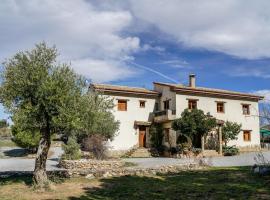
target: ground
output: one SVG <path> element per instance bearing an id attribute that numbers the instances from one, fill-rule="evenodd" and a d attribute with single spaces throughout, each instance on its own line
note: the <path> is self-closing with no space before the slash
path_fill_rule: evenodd
<path id="1" fill-rule="evenodd" d="M 233 168 L 210 168 L 206 170 L 192 171 L 184 171 L 180 173 L 172 175 L 166 175 L 149 177 L 129 176 L 95 180 L 90 180 L 83 178 L 79 178 L 67 179 L 60 183 L 55 183 L 53 187 L 50 191 L 42 192 L 33 190 L 31 178 L 26 176 L 22 177 L 0 179 L 0 199 L 6 200 L 29 199 L 62 199 L 75 200 L 82 199 L 97 200 L 106 199 L 111 200 L 130 199 L 128 200 L 143 199 L 270 199 L 270 177 L 260 177 L 251 173 L 250 167 L 235 167 Z"/>
<path id="2" fill-rule="evenodd" d="M 254 159 L 257 153 L 245 153 L 237 156 L 225 157 L 218 157 L 206 158 L 204 161 L 212 166 L 218 167 L 237 166 L 250 166 L 256 163 Z M 152 168 L 167 165 L 174 165 L 190 163 L 198 162 L 198 159 L 185 159 L 163 158 L 129 158 L 123 160 L 126 162 L 130 162 L 135 163 L 138 167 L 143 168 Z M 12 157 L 1 159 L 0 155 L 0 172 L 7 171 L 33 171 L 34 167 L 34 159 L 28 159 L 16 157 Z M 50 156 L 47 162 L 47 170 L 60 170 L 57 166 L 59 158 L 63 151 L 62 151 L 60 147 L 52 147 L 50 151 L 51 151 Z M 17 147 L 0 147 L 0 154 L 8 154 L 12 151 L 18 151 L 21 149 Z M 270 161 L 270 151 L 263 153 L 266 159 Z"/>

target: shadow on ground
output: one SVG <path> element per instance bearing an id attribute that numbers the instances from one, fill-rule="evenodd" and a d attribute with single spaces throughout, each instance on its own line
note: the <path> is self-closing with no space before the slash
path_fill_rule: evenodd
<path id="1" fill-rule="evenodd" d="M 24 149 L 21 149 L 17 148 L 19 149 L 14 149 L 3 151 L 3 154 L 7 157 L 23 157 L 28 155 L 29 153 L 28 151 Z"/>
<path id="2" fill-rule="evenodd" d="M 259 177 L 252 174 L 249 168 L 232 168 L 228 169 L 215 169 L 204 171 L 187 171 L 172 175 L 150 177 L 130 176 L 118 177 L 107 179 L 100 179 L 101 184 L 97 187 L 84 187 L 84 194 L 79 197 L 70 197 L 69 200 L 77 200 L 81 199 L 90 200 L 99 200 L 108 199 L 112 200 L 127 199 L 131 200 L 136 199 L 270 199 L 270 177 Z"/>

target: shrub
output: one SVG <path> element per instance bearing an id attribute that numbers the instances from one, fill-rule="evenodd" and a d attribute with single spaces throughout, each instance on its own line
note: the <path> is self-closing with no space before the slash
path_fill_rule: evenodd
<path id="1" fill-rule="evenodd" d="M 83 148 L 86 152 L 87 151 L 91 152 L 96 159 L 101 160 L 107 158 L 107 153 L 108 149 L 107 140 L 104 136 L 96 134 L 89 136 L 83 140 Z"/>
<path id="2" fill-rule="evenodd" d="M 239 149 L 234 146 L 223 146 L 223 155 L 226 156 L 233 156 L 239 154 Z"/>
<path id="3" fill-rule="evenodd" d="M 30 152 L 32 153 L 36 153 L 39 143 L 40 138 L 40 134 L 38 131 L 32 132 L 23 131 L 19 128 L 17 126 L 13 125 L 11 129 L 12 135 L 12 141 L 18 145 L 18 146 L 26 149 Z"/>
<path id="4" fill-rule="evenodd" d="M 163 144 L 163 138 L 164 136 L 162 126 L 161 124 L 153 123 L 150 127 L 149 132 L 150 136 L 151 146 L 153 148 L 153 152 L 157 152 L 156 153 L 157 156 L 161 154 L 165 151 L 165 148 Z"/>
<path id="5" fill-rule="evenodd" d="M 67 160 L 77 160 L 81 158 L 81 153 L 80 146 L 77 142 L 75 138 L 71 137 L 68 140 L 67 144 L 63 144 L 63 147 L 62 145 L 64 152 L 63 156 L 62 154 L 62 159 Z"/>

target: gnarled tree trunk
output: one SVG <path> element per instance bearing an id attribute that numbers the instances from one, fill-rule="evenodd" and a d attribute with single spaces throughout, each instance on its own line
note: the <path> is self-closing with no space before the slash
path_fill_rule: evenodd
<path id="1" fill-rule="evenodd" d="M 39 144 L 38 150 L 36 155 L 35 166 L 33 177 L 35 184 L 41 187 L 44 187 L 47 183 L 48 185 L 48 180 L 46 172 L 46 163 L 49 150 L 51 143 L 50 131 L 49 128 L 47 128 L 41 131 L 41 138 Z"/>

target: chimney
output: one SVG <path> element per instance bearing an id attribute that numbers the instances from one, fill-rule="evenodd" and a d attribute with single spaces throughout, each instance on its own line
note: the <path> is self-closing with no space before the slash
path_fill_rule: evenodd
<path id="1" fill-rule="evenodd" d="M 189 87 L 195 88 L 196 86 L 196 75 L 194 74 L 190 74 L 189 77 Z"/>

